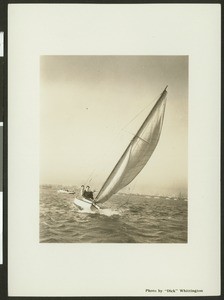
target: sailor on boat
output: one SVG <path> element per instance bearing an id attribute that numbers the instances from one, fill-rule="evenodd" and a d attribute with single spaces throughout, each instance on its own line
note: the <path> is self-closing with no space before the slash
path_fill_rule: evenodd
<path id="1" fill-rule="evenodd" d="M 93 208 L 99 210 L 100 208 L 95 202 L 93 195 L 93 192 L 95 191 L 91 191 L 89 186 L 87 186 L 85 190 L 84 185 L 82 185 L 80 190 L 80 194 L 78 198 L 77 196 L 74 201 L 74 204 L 81 210 L 85 209 L 89 210 L 90 209 L 92 210 Z"/>
<path id="2" fill-rule="evenodd" d="M 86 185 L 86 188 L 83 193 L 83 197 L 89 200 L 93 201 L 94 200 L 93 193 L 88 185 L 87 187 Z"/>
<path id="3" fill-rule="evenodd" d="M 84 185 L 81 185 L 80 194 L 81 197 L 83 197 L 84 192 L 85 188 Z"/>

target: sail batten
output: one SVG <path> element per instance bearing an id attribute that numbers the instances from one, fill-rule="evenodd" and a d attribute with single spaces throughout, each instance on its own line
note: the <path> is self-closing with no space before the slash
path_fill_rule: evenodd
<path id="1" fill-rule="evenodd" d="M 160 136 L 164 117 L 166 101 L 166 96 L 167 94 L 166 87 L 155 104 L 151 111 L 146 118 L 134 137 L 133 138 L 112 171 L 104 183 L 98 194 L 96 198 L 96 202 L 100 202 L 102 203 L 108 200 L 111 196 L 130 183 L 140 172 L 144 167 L 148 161 L 155 149 L 158 143 Z"/>

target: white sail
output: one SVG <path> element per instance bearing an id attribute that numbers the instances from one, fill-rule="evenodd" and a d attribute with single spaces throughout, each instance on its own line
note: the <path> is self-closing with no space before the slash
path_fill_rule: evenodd
<path id="1" fill-rule="evenodd" d="M 116 165 L 103 185 L 96 198 L 96 202 L 102 203 L 106 201 L 114 194 L 127 185 L 136 177 L 146 164 L 151 156 L 159 140 L 163 122 L 165 110 L 167 92 L 165 87 L 165 89 L 159 98 L 149 114 L 132 140 L 126 149 Z"/>

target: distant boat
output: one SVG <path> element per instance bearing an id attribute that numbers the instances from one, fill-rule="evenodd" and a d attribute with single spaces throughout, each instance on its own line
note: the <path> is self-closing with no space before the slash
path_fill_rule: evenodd
<path id="1" fill-rule="evenodd" d="M 75 194 L 75 192 L 68 191 L 68 190 L 61 189 L 56 191 L 58 192 L 56 193 L 60 193 L 71 194 Z"/>
<path id="2" fill-rule="evenodd" d="M 68 191 L 66 190 L 61 189 L 57 190 L 57 193 L 68 193 Z"/>
<path id="3" fill-rule="evenodd" d="M 167 86 L 166 87 L 159 97 L 152 109 L 127 147 L 101 188 L 94 201 L 91 201 L 82 197 L 78 197 L 74 199 L 74 204 L 81 209 L 99 209 L 98 203 L 103 203 L 108 200 L 111 196 L 129 184 L 141 171 L 148 161 L 155 149 L 158 143 L 160 136 L 162 128 L 164 118 L 166 102 L 167 90 L 166 92 Z"/>

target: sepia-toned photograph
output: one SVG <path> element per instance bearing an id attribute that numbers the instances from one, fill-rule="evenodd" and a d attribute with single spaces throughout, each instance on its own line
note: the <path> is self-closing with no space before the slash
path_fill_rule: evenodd
<path id="1" fill-rule="evenodd" d="M 40 63 L 40 242 L 45 243 L 187 243 L 188 194 L 187 161 L 188 107 L 188 56 L 40 56 Z"/>
<path id="2" fill-rule="evenodd" d="M 8 231 L 3 251 L 3 265 L 8 273 L 6 284 L 9 297 L 185 297 L 219 296 L 221 292 L 220 269 L 220 122 L 221 99 L 220 80 L 221 7 L 217 4 L 134 4 L 130 5 L 68 4 L 12 4 L 8 4 L 7 59 L 8 68 L 6 89 L 8 96 L 6 124 L 4 130 L 7 141 L 6 150 L 8 173 L 3 184 L 6 189 L 6 203 L 3 207 L 8 213 L 5 224 Z"/>

